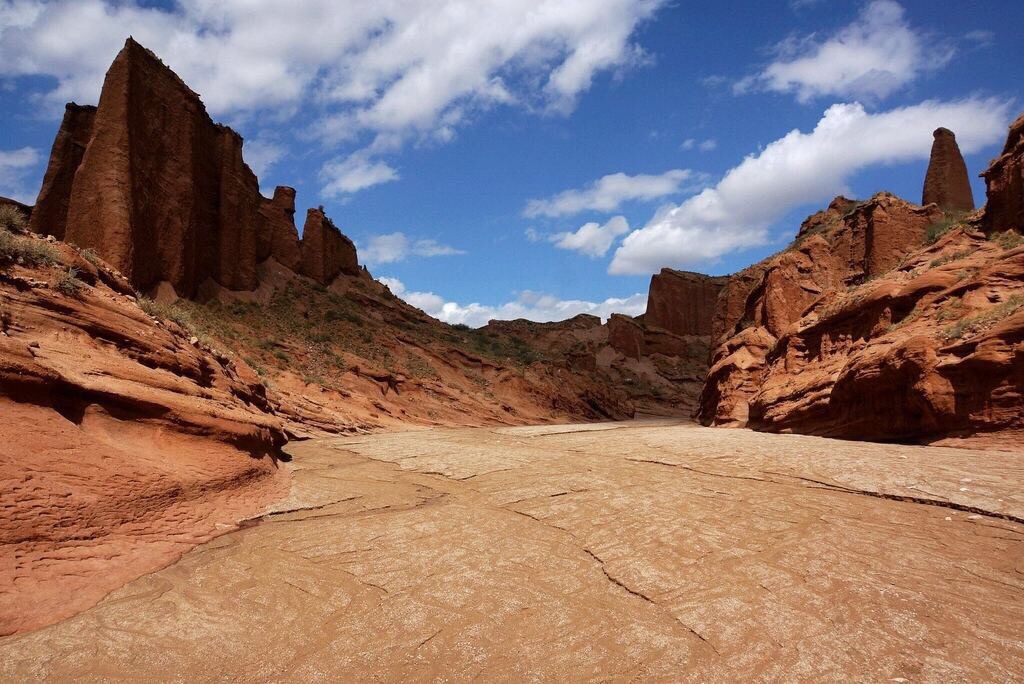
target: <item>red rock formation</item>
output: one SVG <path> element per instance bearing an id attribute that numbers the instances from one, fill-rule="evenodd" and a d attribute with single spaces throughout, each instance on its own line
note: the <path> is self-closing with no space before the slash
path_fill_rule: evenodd
<path id="1" fill-rule="evenodd" d="M 49 161 L 37 202 L 37 208 L 30 223 L 31 230 L 36 233 L 53 235 L 63 240 L 66 228 L 68 208 L 74 176 L 81 162 L 92 134 L 96 107 L 68 103 L 60 128 L 53 144 Z"/>
<path id="2" fill-rule="evenodd" d="M 301 246 L 294 221 L 295 209 L 295 189 L 279 185 L 275 190 L 273 199 L 261 201 L 259 212 L 262 219 L 259 231 L 257 249 L 257 260 L 261 262 L 272 256 L 280 263 L 295 272 L 300 272 L 302 260 Z"/>
<path id="3" fill-rule="evenodd" d="M 355 245 L 335 227 L 333 223 L 324 213 L 322 209 L 309 209 L 303 229 L 302 244 L 302 273 L 307 276 L 323 284 L 328 284 L 341 274 L 356 276 L 360 274 Z"/>
<path id="4" fill-rule="evenodd" d="M 713 336 L 717 347 L 712 355 L 711 368 L 701 399 L 700 418 L 706 424 L 744 425 L 748 402 L 759 386 L 765 367 L 763 363 L 765 352 L 822 296 L 875 277 L 893 268 L 909 253 L 924 242 L 928 226 L 942 216 L 936 207 L 917 207 L 886 193 L 881 193 L 860 205 L 838 197 L 825 212 L 819 212 L 805 222 L 793 246 L 733 276 L 722 290 L 713 325 Z M 746 332 L 748 328 L 757 328 L 754 333 Z"/>
<path id="5" fill-rule="evenodd" d="M 195 297 L 204 283 L 211 281 L 231 290 L 252 290 L 258 285 L 258 264 L 270 257 L 295 271 L 307 264 L 320 282 L 328 282 L 340 273 L 358 274 L 354 246 L 335 229 L 325 230 L 313 224 L 309 246 L 300 247 L 294 223 L 295 195 L 293 188 L 278 188 L 270 201 L 261 196 L 257 179 L 243 160 L 241 137 L 230 128 L 213 123 L 198 96 L 151 52 L 129 38 L 107 73 L 98 108 L 70 105 L 55 141 L 32 229 L 93 249 L 127 276 L 137 289 L 148 292 L 168 282 L 178 296 Z"/>
<path id="6" fill-rule="evenodd" d="M 934 139 L 929 164 L 924 183 L 922 205 L 936 204 L 945 211 L 970 211 L 974 209 L 974 200 L 966 165 L 956 141 L 954 133 L 946 128 L 939 128 L 934 131 Z"/>
<path id="7" fill-rule="evenodd" d="M 720 291 L 728 279 L 724 277 L 715 277 L 665 268 L 651 278 L 645 325 L 659 327 L 677 335 L 711 335 L 713 314 Z"/>
<path id="8" fill-rule="evenodd" d="M 928 223 L 940 217 L 937 206 L 915 207 L 886 194 L 830 220 L 811 217 L 820 227 L 792 248 L 738 275 L 724 288 L 720 304 L 731 311 L 715 323 L 724 331 L 701 396 L 700 419 L 707 424 L 742 425 L 765 431 L 788 431 L 850 438 L 932 442 L 962 440 L 1018 448 L 1024 435 L 1024 238 L 1010 230 L 1017 226 L 1024 148 L 1020 141 L 1023 118 L 1013 125 L 1006 151 L 986 172 L 989 202 L 984 214 L 970 217 L 930 245 L 922 245 Z M 744 299 L 742 314 L 736 303 Z"/>
<path id="9" fill-rule="evenodd" d="M 287 479 L 276 463 L 277 449 L 286 441 L 281 421 L 273 415 L 262 385 L 242 361 L 209 351 L 173 323 L 156 321 L 138 306 L 128 281 L 102 264 L 96 266 L 69 246 L 56 242 L 50 244 L 61 265 L 33 267 L 6 264 L 0 271 L 0 444 L 0 491 L 0 635 L 40 627 L 87 608 L 119 585 L 171 562 L 189 548 L 236 526 L 239 520 L 262 513 L 267 504 L 287 492 Z M 68 267 L 77 274 L 68 283 Z"/>
<path id="10" fill-rule="evenodd" d="M 644 327 L 631 317 L 619 314 L 612 314 L 607 322 L 608 334 L 608 344 L 617 351 L 628 358 L 639 359 L 643 351 L 644 345 Z"/>
<path id="11" fill-rule="evenodd" d="M 1024 114 L 1011 124 L 1008 137 L 1002 153 L 982 175 L 986 179 L 987 189 L 987 202 L 985 210 L 985 223 L 988 230 L 1002 231 L 1013 229 L 1019 232 L 1024 231 Z"/>

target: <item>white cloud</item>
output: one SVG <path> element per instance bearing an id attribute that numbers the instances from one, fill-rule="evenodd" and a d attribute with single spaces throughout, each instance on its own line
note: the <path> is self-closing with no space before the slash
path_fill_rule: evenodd
<path id="1" fill-rule="evenodd" d="M 398 172 L 386 163 L 369 159 L 360 152 L 344 159 L 329 161 L 321 168 L 321 179 L 324 184 L 322 192 L 327 197 L 341 197 L 376 185 L 398 180 L 399 176 Z"/>
<path id="2" fill-rule="evenodd" d="M 287 149 L 282 145 L 265 140 L 256 139 L 244 142 L 243 155 L 246 162 L 255 175 L 261 180 L 267 170 L 283 158 Z"/>
<path id="3" fill-rule="evenodd" d="M 312 111 L 322 138 L 354 142 L 364 133 L 399 144 L 412 137 L 445 142 L 472 113 L 497 105 L 511 105 L 539 111 L 568 113 L 598 73 L 643 62 L 643 51 L 631 40 L 636 28 L 667 0 L 379 0 L 307 0 L 291 2 L 260 0 L 180 0 L 165 8 L 130 0 L 76 0 L 70 1 L 6 0 L 0 4 L 0 77 L 39 75 L 55 77 L 57 86 L 45 96 L 54 113 L 64 101 L 96 102 L 104 71 L 128 34 L 156 52 L 198 92 L 215 115 Z M 363 180 L 338 183 L 330 172 L 325 177 L 328 194 L 353 191 L 389 177 L 386 168 L 365 160 Z"/>
<path id="4" fill-rule="evenodd" d="M 600 302 L 593 302 L 581 300 L 562 300 L 550 295 L 527 291 L 521 292 L 516 299 L 496 306 L 483 305 L 478 303 L 462 304 L 447 300 L 431 292 L 409 292 L 400 280 L 388 276 L 377 279 L 388 286 L 394 294 L 439 320 L 454 324 L 464 324 L 474 327 L 484 326 L 490 320 L 510 320 L 522 318 L 540 322 L 561 321 L 583 313 L 594 315 L 606 320 L 613 312 L 633 316 L 645 313 L 648 295 L 639 293 L 623 298 L 610 298 Z"/>
<path id="5" fill-rule="evenodd" d="M 39 152 L 35 149 L 30 147 L 24 147 L 19 149 L 7 151 L 0 150 L 0 196 L 5 196 L 27 204 L 34 204 L 34 196 L 25 185 L 26 177 L 39 164 L 40 158 Z"/>
<path id="6" fill-rule="evenodd" d="M 794 93 L 802 103 L 823 96 L 881 99 L 902 88 L 926 71 L 943 67 L 952 57 L 955 49 L 930 40 L 907 24 L 902 6 L 892 0 L 874 0 L 867 4 L 854 22 L 821 42 L 814 36 L 789 39 L 779 46 L 780 57 L 756 76 L 746 78 L 736 84 L 735 91 L 742 92 L 754 88 Z"/>
<path id="7" fill-rule="evenodd" d="M 846 183 L 854 173 L 869 166 L 929 158 L 933 130 L 942 125 L 955 131 L 962 151 L 972 153 L 989 144 L 1001 142 L 1009 116 L 1009 103 L 991 99 L 973 98 L 949 103 L 929 102 L 879 113 L 869 113 L 858 103 L 832 105 L 809 134 L 795 129 L 730 170 L 718 184 L 676 205 L 661 209 L 644 227 L 629 234 L 616 252 L 608 272 L 615 274 L 648 274 L 665 266 L 682 267 L 714 260 L 728 252 L 766 243 L 769 226 L 789 211 L 808 204 L 821 203 L 840 193 L 849 193 Z"/>
<path id="8" fill-rule="evenodd" d="M 465 251 L 439 243 L 433 239 L 411 239 L 401 231 L 387 234 L 379 235 L 370 238 L 366 245 L 358 245 L 359 256 L 368 264 L 382 264 L 400 262 L 411 256 L 424 257 L 431 257 L 457 255 L 465 254 Z"/>
<path id="9" fill-rule="evenodd" d="M 613 243 L 615 238 L 628 232 L 629 228 L 627 220 L 622 216 L 614 216 L 603 225 L 593 222 L 586 223 L 574 232 L 564 232 L 550 236 L 550 240 L 556 247 L 569 250 L 577 251 L 592 258 L 598 258 L 604 256 Z"/>
<path id="10" fill-rule="evenodd" d="M 583 188 L 564 191 L 550 198 L 529 200 L 523 212 L 526 217 L 548 216 L 553 217 L 570 215 L 586 211 L 612 212 L 618 209 L 624 202 L 634 200 L 650 200 L 678 193 L 684 181 L 698 179 L 699 175 L 689 170 L 674 169 L 659 175 L 642 174 L 631 176 L 624 173 L 607 174 Z"/>
<path id="11" fill-rule="evenodd" d="M 687 151 L 696 149 L 702 152 L 712 151 L 717 148 L 717 141 L 713 139 L 698 140 L 693 138 L 687 138 L 680 146 L 681 149 Z"/>

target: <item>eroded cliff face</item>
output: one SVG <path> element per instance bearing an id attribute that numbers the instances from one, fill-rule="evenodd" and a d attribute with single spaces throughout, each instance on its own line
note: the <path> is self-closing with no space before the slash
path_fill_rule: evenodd
<path id="1" fill-rule="evenodd" d="M 967 438 L 1008 445 L 1019 439 L 1024 425 L 1024 243 L 1019 231 L 1022 120 L 1014 124 L 1005 152 L 984 175 L 988 181 L 988 208 L 956 222 L 961 213 L 945 214 L 934 204 L 920 208 L 883 193 L 860 205 L 841 198 L 805 223 L 794 246 L 732 277 L 723 290 L 715 320 L 716 345 L 698 413 L 702 423 L 855 438 L 929 442 Z"/>
<path id="2" fill-rule="evenodd" d="M 122 272 L 137 290 L 149 293 L 166 282 L 177 296 L 194 298 L 211 282 L 232 290 L 253 290 L 259 285 L 258 265 L 271 257 L 286 267 L 327 283 L 340 273 L 356 273 L 354 246 L 345 236 L 320 228 L 330 222 L 321 213 L 310 224 L 310 244 L 302 246 L 294 223 L 295 190 L 279 186 L 270 200 L 260 194 L 258 181 L 243 159 L 243 139 L 231 129 L 213 122 L 198 96 L 151 52 L 129 38 L 106 74 L 98 108 L 69 104 L 54 146 L 31 229 L 94 250 Z"/>
<path id="3" fill-rule="evenodd" d="M 1007 140 L 1002 153 L 982 175 L 986 179 L 988 199 L 985 210 L 985 223 L 988 230 L 997 231 L 1012 229 L 1021 232 L 1024 228 L 1024 114 L 1011 124 Z"/>
<path id="4" fill-rule="evenodd" d="M 99 259 L 49 237 L 0 236 L 17 247 L 0 255 L 0 439 L 0 485 L 5 503 L 0 509 L 0 635 L 35 628 L 74 614 L 129 580 L 167 564 L 195 544 L 236 527 L 239 521 L 262 512 L 271 501 L 287 492 L 287 479 L 276 460 L 286 435 L 257 376 L 239 359 L 212 352 L 175 324 L 156 320 L 141 309 L 129 282 Z"/>
<path id="5" fill-rule="evenodd" d="M 701 274 L 665 268 L 651 278 L 648 302 L 644 320 L 646 325 L 658 327 L 676 335 L 710 335 L 712 331 L 712 320 L 719 293 L 727 281 L 727 277 L 711 277 Z"/>
<path id="6" fill-rule="evenodd" d="M 322 209 L 309 209 L 303 229 L 302 254 L 302 272 L 309 277 L 323 284 L 328 284 L 340 275 L 357 276 L 362 272 L 358 264 L 355 244 L 337 229 L 331 220 L 327 218 Z"/>
<path id="7" fill-rule="evenodd" d="M 66 231 L 68 207 L 75 173 L 80 165 L 91 136 L 97 107 L 67 103 L 64 116 L 53 145 L 49 161 L 30 226 L 33 232 L 52 235 L 62 240 Z"/>

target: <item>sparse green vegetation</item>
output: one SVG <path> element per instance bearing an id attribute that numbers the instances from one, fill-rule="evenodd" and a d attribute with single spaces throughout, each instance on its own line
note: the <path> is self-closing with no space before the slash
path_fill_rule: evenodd
<path id="1" fill-rule="evenodd" d="M 43 240 L 29 236 L 19 236 L 5 230 L 0 232 L 0 262 L 12 262 L 36 266 L 57 264 L 60 260 L 59 253 L 53 246 Z"/>
<path id="2" fill-rule="evenodd" d="M 1024 236 L 1014 230 L 1008 230 L 1003 232 L 994 234 L 990 238 L 999 245 L 1002 249 L 1007 250 L 1014 249 L 1024 244 Z"/>
<path id="3" fill-rule="evenodd" d="M 14 206 L 5 204 L 0 206 L 0 229 L 12 232 L 21 232 L 26 229 L 27 223 L 25 218 L 21 211 Z"/>
<path id="4" fill-rule="evenodd" d="M 970 250 L 963 250 L 935 259 L 930 262 L 930 267 L 938 267 L 970 256 L 971 252 Z"/>
<path id="5" fill-rule="evenodd" d="M 965 336 L 976 334 L 983 331 L 992 325 L 1024 308 L 1024 295 L 1013 295 L 1003 302 L 994 306 L 986 311 L 974 316 L 962 319 L 943 330 L 942 336 L 947 340 L 961 339 Z"/>
<path id="6" fill-rule="evenodd" d="M 98 266 L 99 258 L 98 254 L 91 248 L 85 248 L 80 251 L 81 256 L 87 261 L 94 266 Z"/>
<path id="7" fill-rule="evenodd" d="M 968 212 L 952 212 L 945 214 L 943 218 L 929 225 L 926 230 L 926 244 L 932 244 L 936 242 L 945 234 L 955 227 L 961 224 Z"/>
<path id="8" fill-rule="evenodd" d="M 54 289 L 67 296 L 77 296 L 83 284 L 79 279 L 79 273 L 76 268 L 72 267 L 61 274 L 54 285 Z"/>

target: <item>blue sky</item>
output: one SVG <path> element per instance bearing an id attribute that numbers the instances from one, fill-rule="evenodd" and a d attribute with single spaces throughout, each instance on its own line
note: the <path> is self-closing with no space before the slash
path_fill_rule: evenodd
<path id="1" fill-rule="evenodd" d="M 490 317 L 564 318 L 581 311 L 642 313 L 650 274 L 665 265 L 723 275 L 740 269 L 787 244 L 801 220 L 841 191 L 862 198 L 884 189 L 918 202 L 933 128 L 942 124 L 956 131 L 974 176 L 1002 145 L 1007 123 L 1023 109 L 1019 64 L 1024 63 L 1024 3 L 1000 1 L 959 2 L 803 0 L 717 3 L 651 0 L 427 0 L 420 2 L 189 0 L 178 3 L 0 1 L 0 194 L 33 200 L 65 100 L 95 104 L 103 72 L 129 32 L 157 53 L 202 95 L 214 117 L 235 127 L 246 139 L 246 155 L 268 194 L 277 183 L 297 187 L 300 211 L 320 203 L 360 248 L 361 259 L 397 293 L 441 319 L 478 325 Z M 975 180 L 975 198 L 983 200 L 983 185 Z"/>

